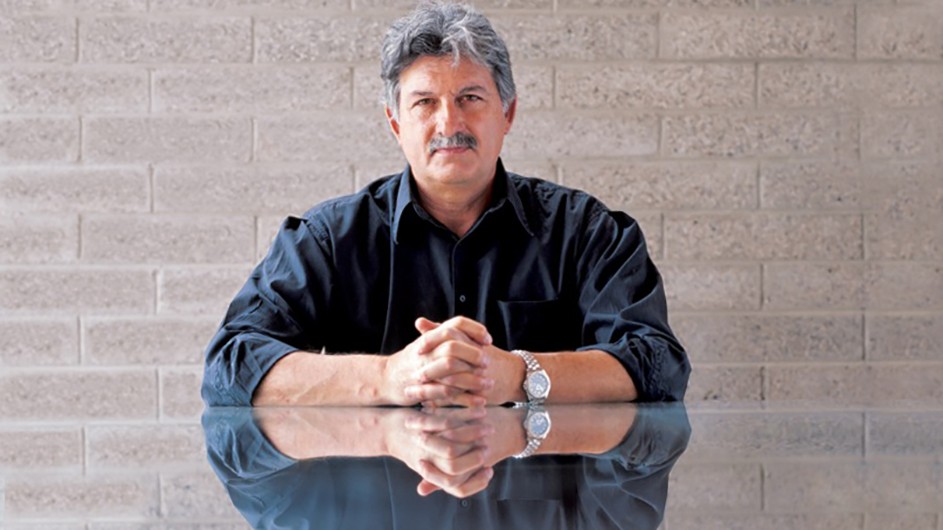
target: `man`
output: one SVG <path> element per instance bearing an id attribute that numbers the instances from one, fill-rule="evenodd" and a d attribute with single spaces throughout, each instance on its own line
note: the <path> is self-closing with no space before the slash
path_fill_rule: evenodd
<path id="1" fill-rule="evenodd" d="M 690 369 L 686 354 L 668 327 L 663 287 L 636 222 L 624 213 L 610 211 L 588 194 L 506 172 L 498 155 L 516 114 L 515 90 L 506 46 L 483 16 L 465 5 L 425 5 L 392 25 L 383 42 L 381 68 L 386 87 L 386 117 L 409 165 L 403 173 L 379 179 L 360 192 L 320 204 L 300 218 L 287 218 L 267 254 L 234 300 L 207 352 L 202 396 L 209 405 L 379 405 L 478 406 L 511 402 L 572 402 L 682 399 Z"/>

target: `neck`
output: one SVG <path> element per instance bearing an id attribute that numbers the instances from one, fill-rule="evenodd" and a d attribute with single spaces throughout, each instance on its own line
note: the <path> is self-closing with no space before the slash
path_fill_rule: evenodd
<path id="1" fill-rule="evenodd" d="M 483 186 L 470 189 L 462 187 L 455 189 L 426 189 L 417 182 L 418 195 L 421 206 L 437 220 L 458 236 L 462 237 L 468 232 L 489 204 L 492 197 L 493 179 Z"/>

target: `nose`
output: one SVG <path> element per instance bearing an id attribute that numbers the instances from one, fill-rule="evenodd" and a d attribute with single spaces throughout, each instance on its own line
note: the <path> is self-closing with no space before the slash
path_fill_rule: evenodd
<path id="1" fill-rule="evenodd" d="M 462 130 L 462 120 L 460 110 L 454 101 L 446 101 L 438 106 L 436 114 L 436 133 L 449 137 Z"/>

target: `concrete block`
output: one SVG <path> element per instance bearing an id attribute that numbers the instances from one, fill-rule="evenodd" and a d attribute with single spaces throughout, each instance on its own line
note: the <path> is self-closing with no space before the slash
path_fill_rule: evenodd
<path id="1" fill-rule="evenodd" d="M 670 513 L 690 511 L 722 512 L 727 511 L 758 511 L 762 508 L 761 467 L 755 463 L 724 463 L 690 462 L 681 461 L 672 470 L 669 476 L 668 486 Z"/>
<path id="2" fill-rule="evenodd" d="M 862 516 L 858 514 L 784 514 L 762 513 L 730 513 L 706 514 L 699 512 L 680 512 L 676 514 L 669 511 L 670 530 L 833 530 L 861 530 Z"/>
<path id="3" fill-rule="evenodd" d="M 82 212 L 141 212 L 149 210 L 149 181 L 147 170 L 142 167 L 127 166 L 98 168 L 72 167 L 49 168 L 29 167 L 0 169 L 0 206 L 4 211 L 41 212 L 60 214 Z"/>
<path id="4" fill-rule="evenodd" d="M 81 12 L 116 13 L 142 13 L 148 10 L 148 0 L 76 0 L 75 5 L 76 9 Z"/>
<path id="5" fill-rule="evenodd" d="M 187 367 L 160 368 L 161 418 L 177 420 L 198 420 L 204 408 L 200 393 L 203 370 L 202 366 L 191 366 Z"/>
<path id="6" fill-rule="evenodd" d="M 867 356 L 869 360 L 925 360 L 930 361 L 939 359 L 939 345 L 943 343 L 943 315 L 906 315 L 870 314 L 866 316 L 868 329 Z"/>
<path id="7" fill-rule="evenodd" d="M 940 120 L 943 115 L 940 111 L 897 111 L 865 112 L 861 119 L 861 149 L 862 157 L 873 158 L 907 158 L 932 156 L 939 142 L 940 132 Z"/>
<path id="8" fill-rule="evenodd" d="M 800 309 L 804 310 L 819 309 L 845 310 L 862 309 L 866 304 L 867 295 L 865 286 L 866 266 L 861 262 L 842 262 L 820 263 L 785 262 L 764 264 L 763 308 L 782 310 Z"/>
<path id="9" fill-rule="evenodd" d="M 563 166 L 563 184 L 590 192 L 614 208 L 623 208 L 630 212 L 637 209 L 679 210 L 692 209 L 702 210 L 717 209 L 749 209 L 756 207 L 756 168 L 753 162 L 687 162 L 660 161 L 656 162 L 614 163 L 591 163 L 567 164 Z"/>
<path id="10" fill-rule="evenodd" d="M 337 66 L 308 66 L 287 68 L 255 66 L 231 66 L 209 67 L 204 66 L 197 67 L 159 69 L 154 72 L 154 107 L 157 112 L 185 113 L 190 112 L 281 113 L 307 112 L 325 109 L 341 109 L 350 107 L 350 92 L 351 76 L 350 69 Z"/>
<path id="11" fill-rule="evenodd" d="M 6 488 L 6 515 L 16 518 L 114 517 L 119 516 L 157 517 L 159 505 L 158 477 L 151 475 L 104 475 L 99 476 L 45 477 L 26 477 L 8 480 Z"/>
<path id="12" fill-rule="evenodd" d="M 87 370 L 73 371 L 31 370 L 8 370 L 0 376 L 0 394 L 3 398 L 4 406 L 0 413 L 0 420 L 73 420 L 85 418 L 96 419 L 142 419 L 157 418 L 157 377 L 153 370 L 137 369 L 133 370 Z"/>
<path id="13" fill-rule="evenodd" d="M 689 461 L 715 462 L 719 460 L 741 462 L 745 459 L 764 459 L 800 457 L 835 457 L 858 456 L 863 455 L 864 421 L 861 412 L 774 412 L 770 411 L 754 412 L 703 412 L 691 411 L 690 418 L 693 433 L 685 458 Z"/>
<path id="14" fill-rule="evenodd" d="M 53 471 L 65 473 L 81 472 L 83 463 L 82 438 L 81 428 L 75 427 L 62 427 L 25 428 L 4 427 L 0 432 L 0 444 L 4 449 L 0 454 L 0 471 L 13 471 L 38 472 Z"/>
<path id="15" fill-rule="evenodd" d="M 646 63 L 621 66 L 562 66 L 557 69 L 557 100 L 560 108 L 651 109 L 672 109 L 741 108 L 752 107 L 755 76 L 753 65 L 740 64 L 656 64 Z"/>
<path id="16" fill-rule="evenodd" d="M 752 2 L 748 0 L 558 0 L 558 6 L 560 10 L 575 10 L 584 11 L 588 8 L 615 8 L 638 9 L 663 7 L 674 8 L 719 8 L 752 7 Z"/>
<path id="17" fill-rule="evenodd" d="M 768 366 L 769 385 L 767 396 L 768 401 L 801 402 L 828 402 L 833 404 L 858 406 L 879 404 L 883 406 L 939 402 L 943 399 L 943 364 L 897 364 L 873 363 L 812 366 Z"/>
<path id="18" fill-rule="evenodd" d="M 938 6 L 927 4 L 923 6 L 862 6 L 858 13 L 858 59 L 899 59 L 938 60 L 943 59 L 943 33 L 939 29 L 939 15 Z"/>
<path id="19" fill-rule="evenodd" d="M 868 454 L 886 456 L 921 456 L 932 457 L 943 453 L 943 413 L 938 411 L 930 412 L 869 412 L 868 417 Z"/>
<path id="20" fill-rule="evenodd" d="M 244 162 L 250 159 L 252 141 L 250 120 L 246 118 L 135 117 L 131 118 L 86 118 L 83 145 L 83 152 L 86 158 L 92 161 L 158 162 L 171 161 L 200 162 Z"/>
<path id="21" fill-rule="evenodd" d="M 78 362 L 78 337 L 76 319 L 67 317 L 52 320 L 14 319 L 0 319 L 0 366 L 44 366 L 53 365 L 58 366 L 73 365 Z"/>
<path id="22" fill-rule="evenodd" d="M 314 10 L 323 8 L 332 9 L 346 9 L 349 4 L 349 0 L 149 0 L 151 11 L 158 12 L 169 11 L 173 12 L 184 11 L 210 11 L 228 13 L 235 11 L 244 11 L 263 14 L 267 14 L 273 11 L 299 11 Z"/>
<path id="23" fill-rule="evenodd" d="M 860 462 L 796 462 L 770 463 L 765 466 L 766 497 L 769 509 L 776 511 L 789 510 L 799 506 L 808 511 L 853 512 L 859 511 L 892 512 L 902 512 L 938 509 L 940 496 L 940 466 L 920 462 Z"/>
<path id="24" fill-rule="evenodd" d="M 88 466 L 90 472 L 97 473 L 108 470 L 116 471 L 130 469 L 142 470 L 149 469 L 164 471 L 175 469 L 201 467 L 205 466 L 206 459 L 203 431 L 199 425 L 139 425 L 135 426 L 87 426 Z"/>
<path id="25" fill-rule="evenodd" d="M 918 514 L 882 513 L 868 513 L 866 518 L 864 530 L 909 530 L 936 529 L 937 515 L 932 513 Z"/>
<path id="26" fill-rule="evenodd" d="M 78 158 L 79 144 L 79 121 L 75 118 L 32 118 L 0 117 L 0 163 L 74 162 Z"/>
<path id="27" fill-rule="evenodd" d="M 73 63 L 76 59 L 76 48 L 75 41 L 76 27 L 74 18 L 65 16 L 6 16 L 10 12 L 5 10 L 0 13 L 0 63 L 30 62 L 35 63 Z"/>
<path id="28" fill-rule="evenodd" d="M 663 257 L 663 240 L 662 235 L 663 229 L 662 214 L 655 212 L 641 212 L 630 215 L 635 219 L 642 231 L 649 255 L 653 260 L 658 261 Z"/>
<path id="29" fill-rule="evenodd" d="M 559 157 L 611 157 L 649 155 L 656 153 L 658 148 L 658 120 L 656 116 L 648 114 L 625 116 L 616 116 L 610 113 L 603 114 L 567 113 L 557 112 L 553 113 L 534 111 L 519 115 L 505 141 L 503 153 L 512 158 L 537 158 L 551 153 Z"/>
<path id="30" fill-rule="evenodd" d="M 221 482 L 206 465 L 199 471 L 184 473 L 172 473 L 162 474 L 161 490 L 162 506 L 162 513 L 171 518 L 186 518 L 190 519 L 232 516 L 238 514 Z"/>
<path id="31" fill-rule="evenodd" d="M 158 314 L 207 314 L 222 317 L 232 299 L 248 278 L 251 268 L 244 266 L 240 267 L 223 267 L 184 268 L 168 267 L 161 270 L 158 275 L 158 285 L 159 296 Z"/>
<path id="32" fill-rule="evenodd" d="M 0 269 L 0 292 L 5 293 L 0 299 L 0 313 L 15 312 L 19 313 L 66 314 L 72 315 L 76 312 L 87 313 L 144 313 L 153 309 L 154 283 L 151 272 L 142 270 L 104 270 L 82 269 L 69 270 L 49 269 Z"/>
<path id="33" fill-rule="evenodd" d="M 266 162 L 275 161 L 284 162 L 313 161 L 346 161 L 358 159 L 401 160 L 402 154 L 385 118 L 378 112 L 346 113 L 314 114 L 306 116 L 268 117 L 258 119 L 257 159 Z M 395 164 L 391 167 L 397 167 L 402 164 Z"/>
<path id="34" fill-rule="evenodd" d="M 812 263 L 772 263 L 767 265 L 764 277 L 764 306 L 777 309 L 855 309 L 894 310 L 933 310 L 943 308 L 943 302 L 937 294 L 943 289 L 943 267 L 930 262 L 873 262 L 869 264 L 852 262 Z"/>
<path id="35" fill-rule="evenodd" d="M 483 0 L 474 4 L 479 9 L 483 10 L 504 9 L 523 9 L 534 10 L 539 9 L 548 11 L 553 8 L 553 0 Z M 353 0 L 353 8 L 356 10 L 365 10 L 378 8 L 410 10 L 415 7 L 415 3 L 405 0 Z"/>
<path id="36" fill-rule="evenodd" d="M 711 59 L 750 58 L 821 58 L 836 59 L 853 57 L 855 44 L 854 23 L 854 12 L 847 8 L 823 9 L 810 12 L 761 12 L 745 11 L 722 13 L 705 13 L 665 12 L 661 22 L 661 38 L 660 55 L 665 58 Z"/>
<path id="37" fill-rule="evenodd" d="M 299 215 L 318 203 L 330 198 L 353 192 L 353 175 L 348 165 L 328 163 L 286 166 L 253 165 L 249 167 L 241 166 L 160 166 L 155 171 L 155 210 L 169 212 L 232 213 L 277 214 L 282 217 L 289 214 Z"/>
<path id="38" fill-rule="evenodd" d="M 104 16 L 83 20 L 80 32 L 82 63 L 247 63 L 251 61 L 251 24 L 249 18 L 213 17 L 158 17 Z"/>
<path id="39" fill-rule="evenodd" d="M 869 269 L 869 275 L 867 281 L 868 309 L 891 310 L 943 310 L 943 299 L 940 295 L 943 291 L 943 263 L 935 262 L 874 262 Z"/>
<path id="40" fill-rule="evenodd" d="M 760 301 L 760 266 L 749 264 L 672 263 L 667 262 L 658 266 L 664 280 L 668 304 L 673 311 L 682 310 L 702 310 L 735 309 L 747 310 L 758 309 Z"/>
<path id="41" fill-rule="evenodd" d="M 841 147 L 842 133 L 841 122 L 838 115 L 830 113 L 790 112 L 768 112 L 759 114 L 736 112 L 720 114 L 700 114 L 663 117 L 664 154 L 677 157 L 704 156 L 738 157 L 753 156 L 823 156 L 833 153 Z"/>
<path id="42" fill-rule="evenodd" d="M 507 171 L 518 174 L 525 177 L 537 178 L 551 182 L 559 182 L 557 171 L 557 167 L 549 161 L 538 159 L 507 158 L 501 157 Z M 354 170 L 360 170 L 356 165 Z"/>
<path id="43" fill-rule="evenodd" d="M 79 243 L 78 236 L 78 217 L 66 215 L 60 217 L 28 215 L 8 216 L 0 219 L 0 263 L 20 264 L 29 263 L 68 263 L 75 262 L 78 256 Z"/>
<path id="44" fill-rule="evenodd" d="M 817 214 L 745 213 L 715 213 L 666 213 L 665 222 L 666 256 L 672 259 L 699 260 L 768 260 L 785 259 L 818 260 L 861 259 L 863 255 L 861 217 L 857 214 Z"/>
<path id="45" fill-rule="evenodd" d="M 773 209 L 808 210 L 856 210 L 863 205 L 863 187 L 860 176 L 861 168 L 855 164 L 835 162 L 774 162 L 763 162 L 760 167 L 760 200 L 762 207 Z"/>
<path id="46" fill-rule="evenodd" d="M 285 220 L 285 216 L 265 216 L 258 217 L 256 222 L 257 232 L 256 240 L 257 242 L 256 256 L 258 260 L 263 259 L 267 254 L 272 242 L 277 234 L 280 227 Z"/>
<path id="47" fill-rule="evenodd" d="M 699 402 L 728 403 L 757 402 L 762 400 L 762 374 L 760 366 L 735 366 L 696 364 L 692 371 L 685 399 L 689 403 Z M 700 353 L 695 350 L 690 350 L 700 361 Z"/>
<path id="48" fill-rule="evenodd" d="M 848 361 L 861 360 L 863 356 L 862 332 L 863 320 L 860 315 L 826 315 L 806 316 L 746 314 L 742 315 L 696 314 L 672 314 L 672 327 L 688 350 L 695 353 L 699 362 L 771 362 Z"/>
<path id="49" fill-rule="evenodd" d="M 759 94 L 761 107 L 815 107 L 822 108 L 849 107 L 909 107 L 938 105 L 942 96 L 934 87 L 939 86 L 943 69 L 935 65 L 895 64 L 843 64 L 814 62 L 810 63 L 769 63 L 759 65 Z"/>
<path id="50" fill-rule="evenodd" d="M 375 61 L 379 58 L 379 51 L 382 37 L 396 16 L 331 16 L 314 17 L 306 16 L 256 17 L 254 33 L 256 61 L 263 63 L 336 62 Z"/>
<path id="51" fill-rule="evenodd" d="M 943 235 L 939 229 L 943 224 L 943 188 L 940 184 L 939 164 L 931 163 L 905 163 L 871 164 L 863 176 L 866 181 L 865 188 L 866 210 L 864 216 L 866 241 L 869 257 L 873 259 L 902 260 L 943 260 Z"/>
<path id="52" fill-rule="evenodd" d="M 66 69 L 48 66 L 21 66 L 14 68 L 0 68 L 0 112 L 49 114 L 62 113 L 140 113 L 148 111 L 148 98 L 147 73 L 144 69 L 108 69 L 83 67 Z"/>
<path id="53" fill-rule="evenodd" d="M 202 353 L 210 339 L 214 335 L 219 324 L 219 318 L 211 317 L 198 318 L 189 317 L 185 318 L 135 318 L 113 319 L 89 318 L 84 324 L 85 348 L 84 360 L 87 364 L 102 365 L 153 364 L 202 363 Z"/>
<path id="54" fill-rule="evenodd" d="M 595 61 L 655 58 L 657 31 L 657 17 L 653 14 L 621 13 L 611 13 L 604 15 L 588 15 L 584 13 L 568 15 L 510 15 L 492 20 L 495 29 L 504 38 L 514 61 L 548 60 L 577 61 Z"/>
<path id="55" fill-rule="evenodd" d="M 160 215 L 147 215 L 139 216 L 117 215 L 113 216 L 93 215 L 84 220 L 82 225 L 83 261 L 97 263 L 252 263 L 255 243 L 254 220 L 248 217 L 226 217 L 212 216 L 184 217 Z"/>

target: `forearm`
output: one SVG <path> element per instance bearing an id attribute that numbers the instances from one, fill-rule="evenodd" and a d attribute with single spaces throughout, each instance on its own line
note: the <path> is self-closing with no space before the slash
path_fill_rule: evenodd
<path id="1" fill-rule="evenodd" d="M 638 394 L 634 383 L 620 362 L 609 353 L 599 350 L 535 354 L 537 359 L 550 378 L 551 388 L 547 402 L 554 403 L 626 402 L 637 399 Z M 519 391 L 520 400 L 523 400 L 523 392 Z"/>
<path id="2" fill-rule="evenodd" d="M 552 428 L 548 436 L 542 443 L 536 454 L 603 454 L 618 446 L 626 437 L 633 426 L 636 414 L 635 405 L 625 404 L 610 404 L 608 405 L 589 405 L 559 406 L 550 408 Z"/>
<path id="3" fill-rule="evenodd" d="M 304 408 L 269 408 L 256 410 L 256 421 L 260 429 L 273 446 L 283 454 L 297 460 L 343 456 L 354 457 L 387 456 L 389 452 L 387 447 L 385 422 L 402 410 L 398 409 L 308 407 Z"/>
<path id="4" fill-rule="evenodd" d="M 296 351 L 280 359 L 265 375 L 253 394 L 252 402 L 253 406 L 328 405 L 371 406 L 393 404 L 384 384 L 386 357 L 377 355 L 327 355 Z"/>

